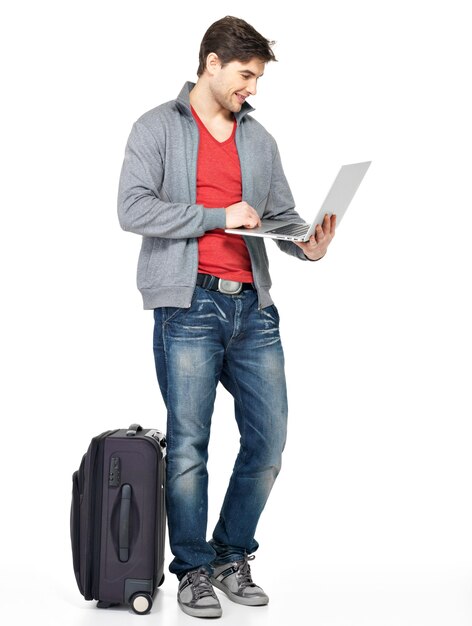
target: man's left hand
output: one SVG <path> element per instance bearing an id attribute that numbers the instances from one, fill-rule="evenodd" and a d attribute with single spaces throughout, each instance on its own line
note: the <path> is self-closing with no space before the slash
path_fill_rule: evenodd
<path id="1" fill-rule="evenodd" d="M 327 213 L 324 217 L 322 225 L 317 225 L 314 233 L 307 242 L 294 242 L 298 247 L 302 249 L 306 257 L 314 261 L 321 259 L 326 253 L 327 249 L 335 234 L 336 220 L 336 215 L 334 214 L 330 216 Z"/>

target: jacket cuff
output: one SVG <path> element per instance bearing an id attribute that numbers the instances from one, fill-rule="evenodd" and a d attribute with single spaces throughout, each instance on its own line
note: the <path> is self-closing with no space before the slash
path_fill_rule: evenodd
<path id="1" fill-rule="evenodd" d="M 205 232 L 219 228 L 224 229 L 226 226 L 226 213 L 224 208 L 212 208 L 208 209 L 204 208 L 203 225 Z"/>
<path id="2" fill-rule="evenodd" d="M 304 254 L 303 256 L 304 256 L 306 260 L 313 262 L 317 262 L 324 258 L 325 255 L 324 255 L 318 259 L 311 259 Z"/>

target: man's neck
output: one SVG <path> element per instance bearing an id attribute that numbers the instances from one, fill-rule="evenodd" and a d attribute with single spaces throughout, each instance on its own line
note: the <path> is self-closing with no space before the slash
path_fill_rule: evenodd
<path id="1" fill-rule="evenodd" d="M 202 79 L 198 79 L 197 83 L 190 92 L 189 96 L 191 105 L 195 110 L 200 118 L 204 121 L 212 122 L 225 121 L 234 121 L 234 114 L 220 105 L 213 97 L 210 90 L 207 85 Z"/>

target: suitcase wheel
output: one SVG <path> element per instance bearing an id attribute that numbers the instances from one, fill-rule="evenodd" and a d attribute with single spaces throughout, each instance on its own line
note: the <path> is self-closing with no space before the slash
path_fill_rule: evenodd
<path id="1" fill-rule="evenodd" d="M 130 604 L 131 608 L 135 613 L 143 615 L 148 613 L 152 607 L 152 598 L 150 594 L 143 592 L 138 592 L 133 595 L 130 600 Z"/>

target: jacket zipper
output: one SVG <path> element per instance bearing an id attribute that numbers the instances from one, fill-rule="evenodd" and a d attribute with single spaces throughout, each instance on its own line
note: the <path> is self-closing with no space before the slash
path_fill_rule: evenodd
<path id="1" fill-rule="evenodd" d="M 195 195 L 194 201 L 196 204 L 197 178 L 197 168 L 198 152 L 200 140 L 200 136 L 198 127 L 196 121 L 191 113 L 191 119 L 194 129 L 191 133 L 194 133 L 196 128 L 196 140 L 195 155 L 193 163 L 194 163 L 194 171 L 193 188 Z M 194 270 L 194 285 L 196 285 L 198 273 L 198 242 L 196 242 L 196 247 L 195 258 L 196 260 Z M 189 306 L 191 306 L 191 302 L 190 300 Z"/>
<path id="2" fill-rule="evenodd" d="M 243 164 L 243 160 L 240 155 L 239 147 L 238 143 L 239 131 L 239 124 L 238 122 L 235 137 L 235 141 L 238 153 L 240 164 L 241 172 L 242 194 L 242 199 L 244 199 L 244 195 L 245 187 L 244 189 L 245 171 L 245 167 Z M 258 310 L 262 309 L 260 300 L 259 289 L 256 279 L 256 273 L 254 270 L 255 265 L 253 261 L 252 253 L 246 237 L 243 236 L 248 250 L 251 261 L 251 266 L 253 275 L 254 285 L 256 287 L 256 291 L 258 299 Z"/>

